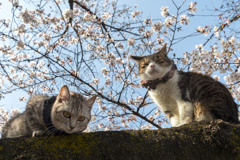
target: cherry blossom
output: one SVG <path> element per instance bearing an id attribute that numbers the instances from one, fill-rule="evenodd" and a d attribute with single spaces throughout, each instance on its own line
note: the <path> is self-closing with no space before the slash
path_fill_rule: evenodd
<path id="1" fill-rule="evenodd" d="M 189 19 L 186 15 L 182 15 L 181 17 L 180 15 L 180 24 L 184 25 L 188 25 L 189 21 Z"/>
<path id="2" fill-rule="evenodd" d="M 11 19 L 0 19 L 0 26 L 0 85 L 0 98 L 4 98 L 4 96 L 20 90 L 25 91 L 28 96 L 39 93 L 43 94 L 56 95 L 62 84 L 68 85 L 72 91 L 81 93 L 86 96 L 98 95 L 92 114 L 92 120 L 87 131 L 98 131 L 129 129 L 145 129 L 158 128 L 167 123 L 166 118 L 148 96 L 147 91 L 141 87 L 136 64 L 130 59 L 130 55 L 142 56 L 157 52 L 166 42 L 169 49 L 169 55 L 177 65 L 180 70 L 198 72 L 206 74 L 225 84 L 230 90 L 236 101 L 240 101 L 240 90 L 239 51 L 240 45 L 236 27 L 233 25 L 238 19 L 234 12 L 227 12 L 235 9 L 230 4 L 235 4 L 223 1 L 219 10 L 219 21 L 215 24 L 200 24 L 191 31 L 189 30 L 189 35 L 182 37 L 182 30 L 191 28 L 192 19 L 196 17 L 195 13 L 202 11 L 197 6 L 196 2 L 189 3 L 185 1 L 177 3 L 171 1 L 173 7 L 167 6 L 159 6 L 160 13 L 157 20 L 151 17 L 144 17 L 143 13 L 137 6 L 119 5 L 120 1 L 104 0 L 97 1 L 89 0 L 74 1 L 72 10 L 69 6 L 69 1 L 58 0 L 45 2 L 28 0 L 33 4 L 31 8 L 22 1 L 12 0 L 5 3 L 11 3 Z M 175 47 L 182 45 L 182 41 L 193 37 L 200 42 L 194 46 L 188 46 L 189 50 L 179 53 Z M 12 113 L 0 108 L 1 126 L 7 121 Z M 20 95 L 16 100 L 27 102 L 27 96 Z"/>
<path id="3" fill-rule="evenodd" d="M 162 12 L 161 10 L 161 14 L 163 17 L 167 17 L 169 14 L 169 10 L 167 6 L 162 6 L 161 8 Z"/>
<path id="4" fill-rule="evenodd" d="M 172 18 L 166 18 L 164 24 L 167 28 L 170 28 L 175 22 L 173 21 L 176 21 Z"/>
<path id="5" fill-rule="evenodd" d="M 192 2 L 189 4 L 189 11 L 190 11 L 190 13 L 192 13 L 193 14 L 196 13 L 197 9 L 195 6 L 196 6 L 197 2 Z M 194 7 L 195 7 L 195 8 Z"/>

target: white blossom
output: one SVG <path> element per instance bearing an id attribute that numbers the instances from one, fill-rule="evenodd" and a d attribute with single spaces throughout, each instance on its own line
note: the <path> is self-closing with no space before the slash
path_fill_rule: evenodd
<path id="1" fill-rule="evenodd" d="M 36 62 L 35 61 L 31 61 L 29 64 L 29 66 L 34 67 L 36 66 Z"/>
<path id="2" fill-rule="evenodd" d="M 163 24 L 160 22 L 156 22 L 156 23 L 152 25 L 152 30 L 156 32 L 160 32 L 162 28 Z"/>
<path id="3" fill-rule="evenodd" d="M 174 19 L 172 18 L 166 18 L 164 24 L 166 27 L 170 28 L 174 23 Z"/>
<path id="4" fill-rule="evenodd" d="M 116 58 L 116 62 L 119 64 L 123 64 L 124 62 L 121 57 L 117 57 L 119 58 Z"/>
<path id="5" fill-rule="evenodd" d="M 142 35 L 146 38 L 150 38 L 153 34 L 152 30 L 145 30 L 144 34 Z"/>
<path id="6" fill-rule="evenodd" d="M 40 60 L 38 64 L 37 63 L 37 68 L 40 69 L 42 69 L 44 67 L 45 63 L 43 60 Z"/>
<path id="7" fill-rule="evenodd" d="M 195 6 L 196 6 L 197 2 L 191 2 L 189 5 L 189 10 L 191 14 L 192 14 L 196 13 L 197 9 Z M 194 9 L 194 7 L 195 7 L 195 8 Z"/>
<path id="8" fill-rule="evenodd" d="M 34 16 L 32 12 L 27 10 L 26 8 L 25 11 L 21 12 L 20 11 L 20 15 L 19 13 L 21 19 L 22 19 L 24 23 L 28 24 L 33 22 L 34 18 Z"/>
<path id="9" fill-rule="evenodd" d="M 163 17 L 167 17 L 169 14 L 169 10 L 167 6 L 162 6 L 161 8 L 162 12 L 161 10 L 161 14 Z"/>
<path id="10" fill-rule="evenodd" d="M 21 101 L 25 101 L 28 100 L 24 97 L 20 97 L 19 100 Z"/>
<path id="11" fill-rule="evenodd" d="M 17 56 L 13 55 L 10 57 L 10 60 L 13 62 L 17 62 L 18 61 Z"/>
<path id="12" fill-rule="evenodd" d="M 204 33 L 206 28 L 201 26 L 198 26 L 196 30 L 201 33 Z"/>
<path id="13" fill-rule="evenodd" d="M 25 46 L 24 42 L 20 41 L 18 41 L 17 45 L 17 49 L 24 49 L 25 47 Z"/>
<path id="14" fill-rule="evenodd" d="M 104 68 L 102 68 L 102 74 L 107 75 L 109 71 L 108 71 L 106 67 Z"/>
<path id="15" fill-rule="evenodd" d="M 189 18 L 185 15 L 181 15 L 180 18 L 180 24 L 184 25 L 188 25 L 189 23 Z"/>
<path id="16" fill-rule="evenodd" d="M 98 85 L 99 81 L 99 79 L 95 78 L 93 80 L 93 84 L 96 85 Z"/>
<path id="17" fill-rule="evenodd" d="M 91 121 L 96 121 L 96 116 L 95 115 L 91 115 Z"/>
<path id="18" fill-rule="evenodd" d="M 220 81 L 220 76 L 216 75 L 213 76 L 213 77 L 215 80 Z"/>
<path id="19" fill-rule="evenodd" d="M 96 18 L 97 17 L 87 12 L 84 16 L 83 19 L 85 21 L 94 21 Z"/>
<path id="20" fill-rule="evenodd" d="M 134 18 L 142 13 L 139 11 L 135 11 L 133 12 L 132 13 L 132 18 Z"/>
<path id="21" fill-rule="evenodd" d="M 63 13 L 63 15 L 66 21 L 67 20 L 68 22 L 69 18 L 73 18 L 74 15 L 72 10 L 70 9 L 66 9 Z"/>
<path id="22" fill-rule="evenodd" d="M 16 69 L 12 67 L 10 67 L 10 73 L 12 74 L 16 73 Z"/>
<path id="23" fill-rule="evenodd" d="M 96 49 L 99 51 L 104 51 L 105 49 L 105 47 L 101 45 L 98 45 Z"/>
<path id="24" fill-rule="evenodd" d="M 99 123 L 98 126 L 99 128 L 103 128 L 104 127 L 103 123 Z"/>
<path id="25" fill-rule="evenodd" d="M 152 124 L 148 124 L 144 126 L 141 126 L 141 130 L 151 129 L 152 128 Z"/>
<path id="26" fill-rule="evenodd" d="M 112 17 L 112 14 L 108 12 L 104 12 L 102 16 L 102 19 L 105 20 L 106 20 Z"/>
<path id="27" fill-rule="evenodd" d="M 22 72 L 21 77 L 23 78 L 27 78 L 28 77 L 27 74 L 28 73 Z"/>
<path id="28" fill-rule="evenodd" d="M 198 26 L 196 30 L 198 31 L 196 32 L 200 32 L 202 35 L 204 33 L 206 37 L 210 32 L 209 26 L 203 26 L 205 27 L 199 26 Z"/>
<path id="29" fill-rule="evenodd" d="M 213 29 L 215 32 L 218 31 L 218 27 L 216 26 L 215 25 Z"/>
<path id="30" fill-rule="evenodd" d="M 79 72 L 76 70 L 72 70 L 71 74 L 76 77 L 79 77 Z M 45 73 L 48 73 L 49 72 L 47 68 L 47 72 Z"/>
<path id="31" fill-rule="evenodd" d="M 107 78 L 105 83 L 108 87 L 111 83 L 111 82 L 109 78 Z"/>
<path id="32" fill-rule="evenodd" d="M 135 39 L 133 38 L 131 38 L 127 40 L 128 45 L 131 46 L 135 44 Z"/>

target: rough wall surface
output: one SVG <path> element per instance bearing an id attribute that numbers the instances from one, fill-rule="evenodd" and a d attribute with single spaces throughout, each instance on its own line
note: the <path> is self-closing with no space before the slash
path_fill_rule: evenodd
<path id="1" fill-rule="evenodd" d="M 81 160 L 102 160 L 100 159 L 109 160 L 149 160 L 153 160 L 157 159 L 162 160 L 202 160 L 222 160 L 240 160 L 240 124 L 235 125 L 220 121 L 216 121 L 209 123 L 193 123 L 179 127 L 156 130 L 132 131 L 114 131 L 102 132 L 84 133 L 80 135 L 71 135 L 47 137 L 27 138 L 5 139 L 0 139 L 0 159 L 5 160 L 21 160 L 25 159 L 38 160 L 51 160 L 55 159 L 74 160 L 80 159 Z"/>

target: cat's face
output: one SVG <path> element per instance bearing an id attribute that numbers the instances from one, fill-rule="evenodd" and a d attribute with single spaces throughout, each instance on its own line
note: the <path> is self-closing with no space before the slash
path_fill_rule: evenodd
<path id="1" fill-rule="evenodd" d="M 166 44 L 160 51 L 151 55 L 145 56 L 131 56 L 132 59 L 137 62 L 139 66 L 139 70 L 138 73 L 142 80 L 154 80 L 154 79 L 163 77 L 171 68 L 172 62 L 172 60 L 167 57 L 166 46 Z"/>
<path id="2" fill-rule="evenodd" d="M 90 97 L 92 98 L 87 99 L 78 93 L 69 92 L 67 86 L 63 86 L 58 96 L 57 97 L 52 109 L 51 114 L 52 122 L 55 127 L 56 128 L 70 134 L 80 132 L 86 129 L 89 122 L 90 122 L 91 116 L 91 109 L 95 101 L 96 97 L 96 96 Z"/>

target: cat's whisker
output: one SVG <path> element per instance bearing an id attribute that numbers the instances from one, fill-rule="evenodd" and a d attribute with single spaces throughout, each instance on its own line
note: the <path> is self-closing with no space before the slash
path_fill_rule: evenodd
<path id="1" fill-rule="evenodd" d="M 44 136 L 45 132 L 47 132 L 47 129 L 46 129 L 42 131 L 41 136 Z"/>
<path id="2" fill-rule="evenodd" d="M 47 128 L 48 132 L 46 134 L 47 137 L 53 136 L 56 129 L 54 126 L 49 127 Z"/>

